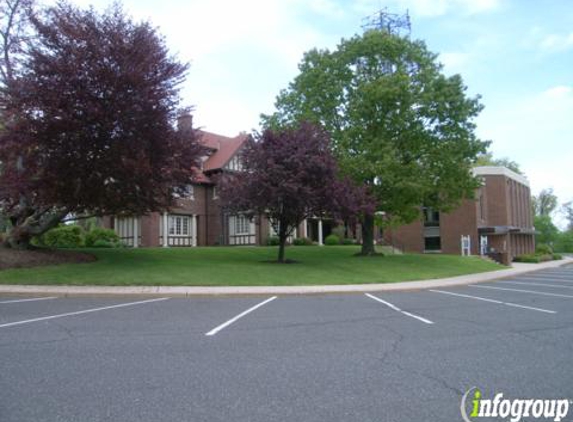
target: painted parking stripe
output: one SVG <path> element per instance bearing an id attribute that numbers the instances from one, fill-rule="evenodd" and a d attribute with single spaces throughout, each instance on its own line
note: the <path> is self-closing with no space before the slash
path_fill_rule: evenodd
<path id="1" fill-rule="evenodd" d="M 573 277 L 567 277 L 547 276 L 540 276 L 526 275 L 523 275 L 515 277 L 518 278 L 522 278 L 536 280 L 543 280 L 560 281 L 564 281 L 573 282 Z"/>
<path id="2" fill-rule="evenodd" d="M 528 282 L 510 281 L 498 281 L 497 283 L 505 284 L 520 285 L 525 285 L 536 286 L 553 288 L 572 289 L 573 289 L 573 285 L 564 285 L 560 284 L 544 283 Z"/>
<path id="3" fill-rule="evenodd" d="M 543 292 L 531 290 L 517 289 L 505 288 L 489 286 L 473 285 L 469 285 L 469 287 L 496 290 L 506 291 L 510 291 L 524 293 L 534 294 L 546 296 L 556 297 L 569 298 L 573 299 L 573 295 L 566 295 L 554 293 Z"/>
<path id="4" fill-rule="evenodd" d="M 0 304 L 20 303 L 25 302 L 43 301 L 46 300 L 57 299 L 57 297 L 44 297 L 40 298 L 36 298 L 22 299 L 13 300 L 1 301 Z"/>
<path id="5" fill-rule="evenodd" d="M 32 319 L 13 322 L 10 323 L 0 324 L 0 328 L 3 328 L 20 325 L 36 322 L 78 315 L 96 312 L 118 308 L 126 307 L 144 304 L 161 301 L 167 300 L 170 298 L 156 298 L 158 299 L 153 299 L 141 301 L 126 303 L 121 304 L 89 309 L 85 310 L 66 313 L 42 317 Z"/>
<path id="6" fill-rule="evenodd" d="M 476 296 L 457 293 L 447 291 L 437 290 L 428 290 L 431 292 L 471 299 L 492 303 L 504 305 L 512 307 L 531 310 L 546 313 L 552 314 L 556 314 L 556 311 L 540 308 L 533 307 L 507 302 Z"/>
<path id="7" fill-rule="evenodd" d="M 213 329 L 205 334 L 207 336 L 212 336 L 216 334 L 220 331 L 229 326 L 241 318 L 252 312 L 257 309 L 274 300 L 277 299 L 277 296 L 274 296 L 250 308 L 231 319 Z"/>
<path id="8" fill-rule="evenodd" d="M 420 321 L 427 324 L 434 324 L 433 322 L 427 319 L 415 314 L 405 311 L 401 310 L 400 308 L 395 305 L 380 298 L 375 296 L 368 293 L 365 293 L 366 296 L 387 306 L 395 311 Z"/>

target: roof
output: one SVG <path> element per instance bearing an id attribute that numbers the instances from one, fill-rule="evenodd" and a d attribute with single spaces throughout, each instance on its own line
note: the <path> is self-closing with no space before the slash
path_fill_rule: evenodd
<path id="1" fill-rule="evenodd" d="M 524 176 L 513 171 L 505 167 L 499 166 L 481 166 L 473 168 L 474 175 L 484 176 L 495 175 L 501 175 L 513 180 L 517 181 L 517 182 L 529 187 L 529 183 L 528 179 Z"/>
<path id="2" fill-rule="evenodd" d="M 247 139 L 247 134 L 241 134 L 235 137 L 229 137 L 204 131 L 199 131 L 200 136 L 199 141 L 201 144 L 213 151 L 204 164 L 203 170 L 206 172 L 222 169 L 240 149 Z"/>

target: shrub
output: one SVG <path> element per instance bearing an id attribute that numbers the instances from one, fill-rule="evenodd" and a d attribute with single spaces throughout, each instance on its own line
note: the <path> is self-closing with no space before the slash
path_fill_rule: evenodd
<path id="1" fill-rule="evenodd" d="M 550 254 L 554 253 L 550 245 L 543 243 L 539 243 L 541 244 L 536 245 L 536 254 L 543 255 Z"/>
<path id="2" fill-rule="evenodd" d="M 110 241 L 102 239 L 97 239 L 91 246 L 91 247 L 98 248 L 110 248 L 119 247 L 119 243 L 110 242 Z"/>
<path id="3" fill-rule="evenodd" d="M 339 239 L 343 239 L 345 237 L 346 231 L 344 225 L 338 225 L 332 229 L 331 232 L 333 234 L 339 237 Z"/>
<path id="4" fill-rule="evenodd" d="M 298 246 L 309 246 L 313 245 L 313 244 L 312 240 L 306 237 L 301 237 L 303 238 L 297 238 L 293 240 L 293 245 Z"/>
<path id="5" fill-rule="evenodd" d="M 115 244 L 119 242 L 119 237 L 114 230 L 110 229 L 99 228 L 95 228 L 86 234 L 85 239 L 85 245 L 88 247 L 110 247 L 108 246 L 96 246 L 97 241 L 102 241 L 107 242 L 111 244 Z"/>
<path id="6" fill-rule="evenodd" d="M 339 245 L 340 243 L 340 238 L 335 234 L 330 234 L 330 235 L 326 237 L 324 241 L 325 245 L 333 246 L 335 245 Z"/>
<path id="7" fill-rule="evenodd" d="M 552 256 L 553 260 L 562 260 L 563 258 L 563 256 L 562 255 L 557 253 L 553 253 Z"/>
<path id="8" fill-rule="evenodd" d="M 354 245 L 356 243 L 354 239 L 350 238 L 345 238 L 341 240 L 342 245 Z"/>
<path id="9" fill-rule="evenodd" d="M 266 244 L 269 246 L 278 246 L 280 243 L 279 237 L 277 236 L 269 236 L 267 239 Z"/>
<path id="10" fill-rule="evenodd" d="M 41 243 L 49 247 L 58 248 L 77 248 L 82 247 L 84 242 L 83 237 L 83 231 L 81 227 L 76 225 L 64 225 L 52 229 L 48 231 L 42 236 Z"/>
<path id="11" fill-rule="evenodd" d="M 517 256 L 514 258 L 514 262 L 531 263 L 537 263 L 541 262 L 540 256 L 532 254 L 524 254 L 522 255 Z"/>

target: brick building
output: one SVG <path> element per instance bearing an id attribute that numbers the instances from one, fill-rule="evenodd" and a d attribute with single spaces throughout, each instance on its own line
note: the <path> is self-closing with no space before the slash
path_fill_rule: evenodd
<path id="1" fill-rule="evenodd" d="M 465 248 L 471 255 L 487 254 L 499 261 L 508 264 L 515 256 L 527 253 L 533 253 L 535 249 L 533 221 L 529 183 L 525 177 L 504 167 L 488 167 L 475 167 L 474 174 L 483 180 L 483 184 L 476 193 L 476 198 L 472 200 L 464 200 L 460 207 L 449 213 L 440 213 L 428 208 L 423 208 L 420 220 L 392 230 L 387 230 L 384 234 L 385 241 L 393 244 L 407 252 L 430 253 L 463 254 Z"/>
<path id="2" fill-rule="evenodd" d="M 241 171 L 241 164 L 239 154 L 247 138 L 246 134 L 241 134 L 235 137 L 228 137 L 200 130 L 200 141 L 207 150 L 207 155 L 202 158 L 202 166 L 192 184 L 188 185 L 185 194 L 176 200 L 173 207 L 163 212 L 156 212 L 141 216 L 107 216 L 102 219 L 102 226 L 114 229 L 124 243 L 133 247 L 183 247 L 229 245 L 265 245 L 269 236 L 275 232 L 264 215 L 251 220 L 243 215 L 228 215 L 222 212 L 217 191 L 217 178 L 223 172 Z M 304 221 L 295 231 L 292 237 L 308 237 L 321 244 L 323 239 L 330 233 L 330 222 L 317 219 L 310 219 Z M 179 125 L 192 125 L 191 115 L 180 117 Z"/>

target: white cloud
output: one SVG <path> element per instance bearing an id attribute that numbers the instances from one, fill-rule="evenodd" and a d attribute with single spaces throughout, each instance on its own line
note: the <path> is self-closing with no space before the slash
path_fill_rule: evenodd
<path id="1" fill-rule="evenodd" d="M 565 35 L 557 34 L 550 34 L 543 37 L 539 43 L 539 47 L 544 51 L 553 52 L 563 51 L 569 49 L 573 47 L 573 32 Z"/>

